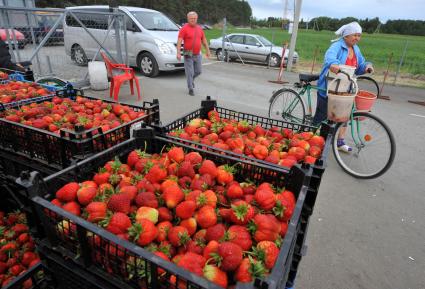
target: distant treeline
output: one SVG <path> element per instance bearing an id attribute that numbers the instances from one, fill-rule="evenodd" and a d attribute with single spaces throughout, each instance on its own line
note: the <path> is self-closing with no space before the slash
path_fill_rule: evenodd
<path id="1" fill-rule="evenodd" d="M 367 33 L 381 32 L 384 33 L 395 34 L 414 35 L 425 36 L 425 21 L 419 20 L 388 20 L 385 24 L 380 21 L 378 17 L 374 18 L 359 19 L 352 17 L 341 18 L 341 19 L 326 17 L 316 17 L 307 22 L 301 19 L 299 26 L 300 28 L 305 29 L 325 30 L 336 31 L 340 26 L 354 21 L 358 21 L 362 27 L 363 31 Z M 285 22 L 280 18 L 269 17 L 268 19 L 252 19 L 251 24 L 260 27 L 280 27 L 285 26 Z"/>

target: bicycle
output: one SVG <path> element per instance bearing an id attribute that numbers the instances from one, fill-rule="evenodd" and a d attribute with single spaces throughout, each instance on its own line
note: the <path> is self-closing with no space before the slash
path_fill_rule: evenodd
<path id="1" fill-rule="evenodd" d="M 332 148 L 335 158 L 344 171 L 354 177 L 362 179 L 369 179 L 376 178 L 385 173 L 391 166 L 395 157 L 396 147 L 393 135 L 389 127 L 378 117 L 367 111 L 357 111 L 354 102 L 348 123 L 335 123 L 335 130 L 333 135 Z M 310 83 L 319 79 L 319 75 L 305 74 L 299 74 L 299 81 L 290 88 L 286 87 L 274 92 L 270 99 L 269 114 L 269 118 L 282 120 L 290 122 L 303 124 L 312 125 L 314 106 L 311 95 L 312 90 L 325 90 Z M 337 145 L 338 136 L 345 126 L 350 127 L 350 132 L 345 135 L 346 144 L 353 148 L 352 152 L 348 153 L 339 151 Z M 370 77 L 364 75 L 361 79 L 371 84 L 377 91 L 377 95 L 379 95 L 379 85 Z"/>

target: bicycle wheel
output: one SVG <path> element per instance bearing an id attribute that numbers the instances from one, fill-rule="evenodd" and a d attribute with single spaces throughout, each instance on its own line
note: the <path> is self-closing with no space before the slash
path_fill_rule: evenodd
<path id="1" fill-rule="evenodd" d="M 280 89 L 273 94 L 270 100 L 269 113 L 269 118 L 274 119 L 303 124 L 305 120 L 305 105 L 300 95 L 295 91 L 291 89 Z"/>
<path id="2" fill-rule="evenodd" d="M 352 147 L 352 151 L 348 153 L 338 150 L 337 145 L 337 140 L 340 132 L 344 125 L 343 123 L 337 123 L 333 143 L 333 153 L 338 163 L 343 169 L 347 173 L 357 178 L 364 179 L 370 179 L 378 177 L 387 171 L 393 163 L 396 151 L 396 144 L 392 133 L 388 126 L 379 118 L 372 114 L 365 112 L 354 112 L 352 120 L 347 123 L 347 130 L 344 137 L 345 142 L 348 146 Z"/>
<path id="3" fill-rule="evenodd" d="M 357 77 L 357 82 L 359 89 L 360 90 L 364 90 L 369 91 L 377 95 L 378 97 L 380 94 L 380 89 L 378 84 L 373 78 L 366 76 L 361 76 Z"/>

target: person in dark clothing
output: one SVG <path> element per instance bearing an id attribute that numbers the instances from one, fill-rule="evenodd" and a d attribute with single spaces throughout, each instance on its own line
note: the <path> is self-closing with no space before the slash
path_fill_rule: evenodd
<path id="1" fill-rule="evenodd" d="M 8 46 L 4 41 L 0 39 L 0 70 L 1 70 L 7 73 L 12 73 L 16 71 L 23 72 L 25 72 L 25 68 L 19 64 L 12 62 L 10 53 L 8 47 Z"/>

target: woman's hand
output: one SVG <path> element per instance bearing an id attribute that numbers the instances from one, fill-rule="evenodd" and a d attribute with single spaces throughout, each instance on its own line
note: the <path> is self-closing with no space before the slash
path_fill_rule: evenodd
<path id="1" fill-rule="evenodd" d="M 370 65 L 367 65 L 365 71 L 368 73 L 373 73 L 374 72 L 374 68 Z"/>
<path id="2" fill-rule="evenodd" d="M 336 74 L 340 72 L 340 68 L 339 65 L 335 64 L 332 64 L 329 69 L 330 71 Z"/>

